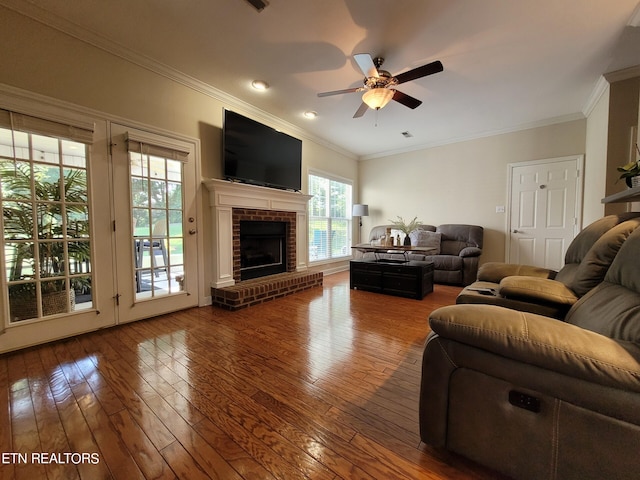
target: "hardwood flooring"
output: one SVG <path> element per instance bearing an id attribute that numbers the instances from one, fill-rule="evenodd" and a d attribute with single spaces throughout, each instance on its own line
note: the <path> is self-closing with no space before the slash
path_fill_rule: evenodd
<path id="1" fill-rule="evenodd" d="M 432 309 L 453 303 L 460 288 L 436 285 L 434 292 L 421 301 L 350 290 L 347 273 L 326 276 L 323 286 L 233 313 L 213 307 L 190 309 L 0 356 L 0 478 L 13 479 L 175 479 L 405 479 L 484 479 L 501 477 L 463 458 L 421 444 L 418 433 L 417 411 L 422 349 L 428 330 L 427 316 Z"/>

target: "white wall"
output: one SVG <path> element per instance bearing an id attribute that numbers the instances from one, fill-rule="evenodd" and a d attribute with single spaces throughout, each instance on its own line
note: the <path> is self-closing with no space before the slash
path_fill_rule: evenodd
<path id="1" fill-rule="evenodd" d="M 504 261 L 506 213 L 496 213 L 496 206 L 507 207 L 507 165 L 511 163 L 579 154 L 585 153 L 586 119 L 568 122 L 493 136 L 360 162 L 360 201 L 369 205 L 370 216 L 363 219 L 363 238 L 374 225 L 387 224 L 398 215 L 410 219 L 416 216 L 424 223 L 436 225 L 446 223 L 464 223 L 480 225 L 485 228 L 484 247 L 481 261 Z"/>

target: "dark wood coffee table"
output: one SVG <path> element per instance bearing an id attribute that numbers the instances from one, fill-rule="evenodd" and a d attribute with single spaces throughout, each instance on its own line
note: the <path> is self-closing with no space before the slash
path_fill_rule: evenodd
<path id="1" fill-rule="evenodd" d="M 433 284 L 434 266 L 432 261 L 402 261 L 372 260 L 359 259 L 350 261 L 350 288 L 386 294 L 408 297 L 420 300 L 429 293 L 433 291 Z"/>

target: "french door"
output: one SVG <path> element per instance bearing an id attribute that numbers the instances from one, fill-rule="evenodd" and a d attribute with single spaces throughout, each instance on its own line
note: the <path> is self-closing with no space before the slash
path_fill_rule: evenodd
<path id="1" fill-rule="evenodd" d="M 69 113 L 62 123 L 7 110 L 0 109 L 0 203 L 3 211 L 0 259 L 5 266 L 0 283 L 0 353 L 197 305 L 198 299 L 195 144 L 151 134 L 76 113 Z M 22 109 L 31 108 L 26 101 Z"/>
<path id="2" fill-rule="evenodd" d="M 115 222 L 117 285 L 116 301 L 119 322 L 126 322 L 198 305 L 197 287 L 196 202 L 196 173 L 193 144 L 152 134 L 122 125 L 111 124 L 111 149 L 114 168 L 114 192 Z"/>
<path id="3" fill-rule="evenodd" d="M 106 123 L 76 113 L 60 116 L 54 121 L 22 113 L 31 106 L 18 104 L 20 111 L 0 110 L 0 202 L 2 206 L 2 246 L 0 258 L 5 267 L 0 290 L 0 352 L 7 351 L 113 325 L 116 320 L 113 304 L 114 288 L 113 240 L 109 226 L 111 205 L 109 186 L 110 171 L 106 146 Z"/>

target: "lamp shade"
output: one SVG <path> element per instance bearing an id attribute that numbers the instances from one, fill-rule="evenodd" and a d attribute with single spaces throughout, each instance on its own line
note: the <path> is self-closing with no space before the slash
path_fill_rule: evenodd
<path id="1" fill-rule="evenodd" d="M 381 87 L 376 87 L 378 88 L 373 88 L 365 92 L 362 97 L 363 102 L 367 104 L 372 109 L 378 110 L 388 104 L 393 97 L 395 92 L 393 90 Z"/>
<path id="2" fill-rule="evenodd" d="M 368 205 L 364 204 L 354 204 L 353 207 L 352 212 L 352 216 L 360 217 L 369 215 L 368 209 Z"/>

